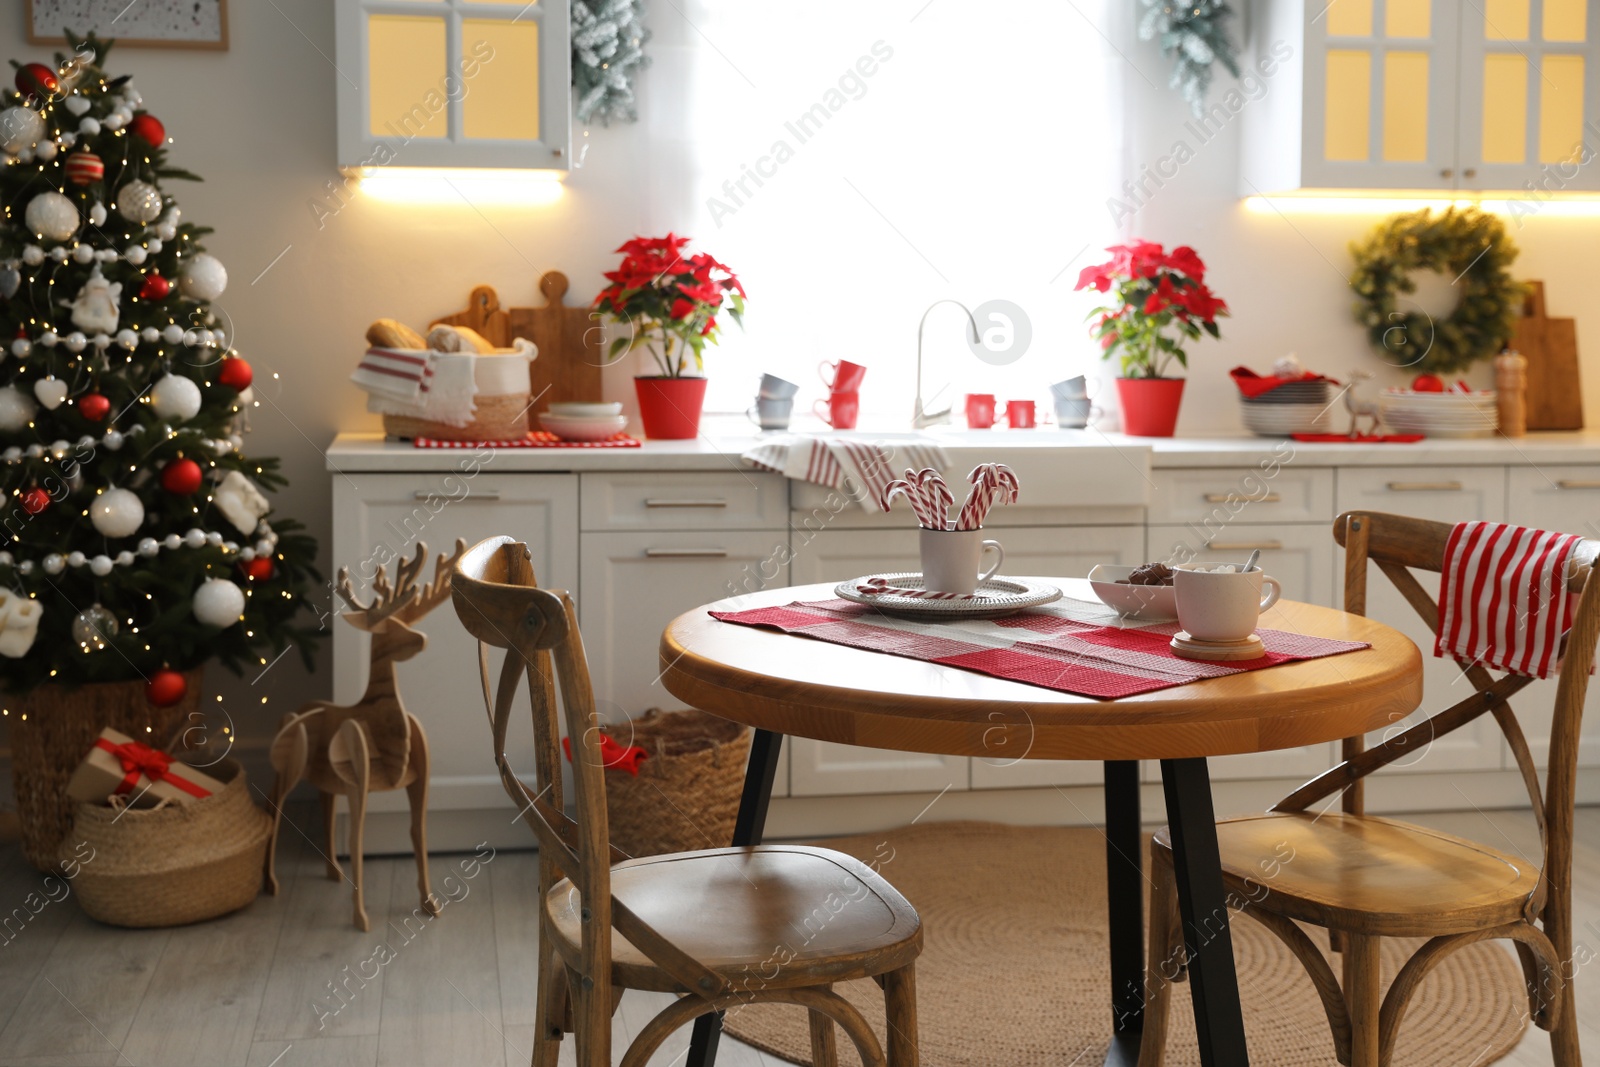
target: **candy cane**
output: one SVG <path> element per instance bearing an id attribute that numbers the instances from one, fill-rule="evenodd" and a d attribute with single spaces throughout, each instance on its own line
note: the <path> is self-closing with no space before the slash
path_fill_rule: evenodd
<path id="1" fill-rule="evenodd" d="M 943 600 L 962 600 L 979 599 L 979 594 L 960 594 L 922 589 L 910 589 L 890 586 L 887 579 L 875 577 L 866 580 L 866 584 L 857 586 L 857 592 L 869 596 L 890 595 L 914 599 Z"/>
<path id="2" fill-rule="evenodd" d="M 930 528 L 938 530 L 946 530 L 949 526 L 949 510 L 953 503 L 953 496 L 947 484 L 940 473 L 936 469 L 929 467 L 917 472 L 915 479 L 922 491 L 930 513 L 934 520 Z M 906 475 L 911 476 L 909 469 Z"/>
<path id="3" fill-rule="evenodd" d="M 925 527 L 929 527 L 933 517 L 928 513 L 915 485 L 904 479 L 895 479 L 887 484 L 884 495 L 885 509 L 889 509 L 897 495 L 904 494 L 911 504 L 920 524 Z"/>

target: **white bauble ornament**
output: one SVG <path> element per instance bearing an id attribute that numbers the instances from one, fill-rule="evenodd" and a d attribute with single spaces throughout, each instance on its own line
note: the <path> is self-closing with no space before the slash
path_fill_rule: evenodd
<path id="1" fill-rule="evenodd" d="M 157 237 L 150 237 L 146 243 L 148 250 L 151 254 L 155 254 L 161 252 L 164 246 L 162 240 Z"/>
<path id="2" fill-rule="evenodd" d="M 196 347 L 203 344 L 200 330 L 190 329 L 183 332 L 182 339 L 184 344 L 191 347 Z"/>
<path id="3" fill-rule="evenodd" d="M 169 550 L 174 550 L 184 544 L 184 540 L 180 535 L 173 533 L 166 536 L 162 541 L 162 545 Z"/>
<path id="4" fill-rule="evenodd" d="M 103 124 L 106 129 L 114 132 L 122 128 L 127 121 L 120 111 L 115 111 L 107 116 Z"/>
<path id="5" fill-rule="evenodd" d="M 34 150 L 36 158 L 45 162 L 48 162 L 54 159 L 58 153 L 58 145 L 52 140 L 44 140 L 37 145 Z"/>
<path id="6" fill-rule="evenodd" d="M 205 581 L 196 591 L 193 598 L 193 610 L 197 619 L 207 625 L 223 628 L 233 625 L 239 621 L 245 607 L 245 596 L 238 586 L 229 580 L 212 578 Z"/>
<path id="7" fill-rule="evenodd" d="M 174 240 L 177 234 L 177 227 L 173 224 L 166 222 L 161 222 L 154 228 L 158 239 L 165 241 Z"/>
<path id="8" fill-rule="evenodd" d="M 144 327 L 139 332 L 140 339 L 146 342 L 153 343 L 161 339 L 161 332 L 157 329 L 153 327 Z"/>
<path id="9" fill-rule="evenodd" d="M 52 576 L 59 575 L 65 568 L 66 564 L 65 557 L 57 553 L 49 553 L 42 559 L 42 567 L 46 574 Z"/>
<path id="10" fill-rule="evenodd" d="M 220 546 L 223 542 L 223 538 L 221 533 L 217 531 L 208 531 L 206 534 L 206 540 L 208 544 L 214 547 Z"/>
<path id="11" fill-rule="evenodd" d="M 89 562 L 91 573 L 97 576 L 103 577 L 110 574 L 113 566 L 111 557 L 101 554 L 93 557 Z"/>
<path id="12" fill-rule="evenodd" d="M 54 331 L 46 331 L 39 336 L 39 343 L 48 348 L 53 348 L 58 344 L 60 339 Z"/>
<path id="13" fill-rule="evenodd" d="M 172 421 L 182 422 L 193 418 L 200 410 L 202 398 L 199 386 L 192 380 L 177 374 L 168 374 L 156 382 L 150 392 L 152 407 L 159 417 Z"/>
<path id="14" fill-rule="evenodd" d="M 160 548 L 159 542 L 152 538 L 147 537 L 140 540 L 137 545 L 137 552 L 140 556 L 148 558 L 156 556 L 159 552 Z"/>
<path id="15" fill-rule="evenodd" d="M 213 491 L 213 505 L 242 533 L 248 535 L 255 530 L 260 520 L 270 509 L 270 503 L 257 486 L 241 472 L 231 471 Z"/>
<path id="16" fill-rule="evenodd" d="M 205 543 L 205 532 L 198 528 L 192 528 L 183 535 L 182 543 L 188 547 L 196 549 L 202 547 Z"/>
<path id="17" fill-rule="evenodd" d="M 78 129 L 80 133 L 86 136 L 91 136 L 98 135 L 101 131 L 101 122 L 95 118 L 91 116 L 83 118 L 80 122 Z"/>
<path id="18" fill-rule="evenodd" d="M 75 354 L 81 352 L 88 343 L 87 337 L 82 333 L 77 331 L 73 331 L 63 340 L 64 346 L 71 352 Z"/>
<path id="19" fill-rule="evenodd" d="M 76 615 L 72 621 L 70 631 L 74 640 L 83 652 L 100 651 L 107 647 L 109 639 L 119 633 L 119 625 L 113 613 L 99 604 L 94 604 Z"/>
<path id="20" fill-rule="evenodd" d="M 67 563 L 70 568 L 77 568 L 83 566 L 86 561 L 86 557 L 84 553 L 80 551 L 74 551 L 67 554 Z"/>
<path id="21" fill-rule="evenodd" d="M 16 563 L 16 568 L 19 573 L 25 576 L 31 574 L 34 569 L 35 563 L 31 560 L 24 560 Z M 0 634 L 0 651 L 3 651 L 4 636 Z"/>
<path id="22" fill-rule="evenodd" d="M 61 241 L 68 239 L 77 232 L 81 221 L 76 206 L 63 194 L 52 191 L 38 193 L 29 201 L 24 213 L 24 221 L 29 231 L 50 240 Z"/>
<path id="23" fill-rule="evenodd" d="M 33 245 L 29 245 L 24 248 L 22 255 L 22 260 L 24 264 L 31 266 L 37 266 L 43 263 L 45 256 L 45 252 L 41 247 Z"/>
<path id="24" fill-rule="evenodd" d="M 99 494 L 89 507 L 91 522 L 101 534 L 109 538 L 123 537 L 133 534 L 143 522 L 145 514 L 144 507 L 138 496 L 130 490 L 118 488 Z"/>
<path id="25" fill-rule="evenodd" d="M 184 332 L 183 328 L 176 324 L 170 324 L 161 330 L 161 336 L 168 344 L 177 344 L 182 340 Z"/>
<path id="26" fill-rule="evenodd" d="M 17 158 L 21 163 L 31 163 L 34 159 L 34 149 L 30 147 L 24 148 L 18 153 Z"/>
<path id="27" fill-rule="evenodd" d="M 91 107 L 90 101 L 85 97 L 78 95 L 70 95 L 64 102 L 65 108 L 76 117 L 82 117 Z"/>
<path id="28" fill-rule="evenodd" d="M 91 225 L 97 227 L 101 226 L 105 223 L 108 216 L 107 210 L 103 204 L 97 201 L 90 208 L 88 215 Z"/>
<path id="29" fill-rule="evenodd" d="M 12 106 L 0 112 L 0 148 L 12 155 L 18 155 L 23 149 L 32 147 L 44 138 L 47 124 L 39 113 L 28 107 Z"/>
<path id="30" fill-rule="evenodd" d="M 95 259 L 95 250 L 87 244 L 80 244 L 73 248 L 71 255 L 74 261 L 80 264 L 86 264 Z"/>
<path id="31" fill-rule="evenodd" d="M 130 329 L 122 329 L 116 332 L 115 339 L 116 343 L 122 348 L 130 350 L 136 348 L 139 342 L 139 335 Z"/>
<path id="32" fill-rule="evenodd" d="M 64 402 L 68 393 L 68 387 L 64 381 L 51 377 L 35 381 L 33 391 L 40 404 L 49 410 L 54 410 Z"/>
<path id="33" fill-rule="evenodd" d="M 50 250 L 49 254 L 49 258 L 55 262 L 62 263 L 68 258 L 68 249 L 63 245 L 58 245 Z"/>
<path id="34" fill-rule="evenodd" d="M 19 290 L 21 282 L 21 275 L 14 262 L 0 265 L 0 297 L 7 299 L 11 298 Z"/>
<path id="35" fill-rule="evenodd" d="M 160 215 L 162 208 L 162 198 L 158 189 L 146 182 L 133 180 L 122 186 L 115 199 L 115 205 L 118 212 L 129 221 L 142 224 L 151 222 Z"/>
<path id="36" fill-rule="evenodd" d="M 97 333 L 90 338 L 90 342 L 93 347 L 98 350 L 103 350 L 111 345 L 112 339 L 109 335 L 102 333 Z"/>
<path id="37" fill-rule="evenodd" d="M 114 452 L 120 450 L 125 440 L 122 431 L 112 430 L 106 432 L 103 438 L 103 443 L 107 449 Z"/>
<path id="38" fill-rule="evenodd" d="M 97 265 L 78 293 L 71 306 L 73 323 L 83 329 L 103 333 L 114 333 L 118 327 L 122 282 L 112 283 L 105 278 Z M 88 246 L 80 245 L 80 249 Z"/>
<path id="39" fill-rule="evenodd" d="M 35 639 L 44 606 L 38 600 L 23 596 L 8 589 L 0 589 L 0 654 L 9 658 L 20 658 L 28 653 Z M 25 560 L 16 565 L 18 572 L 27 575 L 33 571 L 33 561 Z"/>
<path id="40" fill-rule="evenodd" d="M 146 249 L 141 246 L 134 245 L 128 248 L 123 256 L 129 264 L 136 266 L 142 265 L 146 260 L 148 255 Z"/>
<path id="41" fill-rule="evenodd" d="M 12 353 L 20 358 L 28 356 L 32 349 L 32 343 L 26 338 L 17 338 L 12 342 L 11 349 Z"/>
<path id="42" fill-rule="evenodd" d="M 226 288 L 228 278 L 226 270 L 219 260 L 207 253 L 201 253 L 190 258 L 180 271 L 179 286 L 182 295 L 199 300 L 216 300 Z"/>

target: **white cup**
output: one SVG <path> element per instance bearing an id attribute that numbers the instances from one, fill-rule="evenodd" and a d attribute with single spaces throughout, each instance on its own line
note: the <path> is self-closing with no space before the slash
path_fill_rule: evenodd
<path id="1" fill-rule="evenodd" d="M 1260 613 L 1276 603 L 1281 594 L 1281 584 L 1258 568 L 1242 573 L 1237 567 L 1221 572 L 1209 569 L 1220 565 L 1187 563 L 1175 567 L 1174 582 L 1179 624 L 1190 636 L 1199 640 L 1221 642 L 1242 640 L 1254 634 Z"/>
<path id="2" fill-rule="evenodd" d="M 933 530 L 919 529 L 923 584 L 926 590 L 956 594 L 972 594 L 980 582 L 987 581 L 997 573 L 1004 561 L 1004 550 L 998 541 L 982 538 L 983 530 Z M 980 573 L 982 553 L 990 547 L 994 550 L 996 557 L 992 567 Z"/>

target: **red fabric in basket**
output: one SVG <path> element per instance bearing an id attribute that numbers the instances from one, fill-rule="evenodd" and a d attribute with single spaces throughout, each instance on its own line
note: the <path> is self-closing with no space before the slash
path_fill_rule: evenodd
<path id="1" fill-rule="evenodd" d="M 1267 652 L 1258 660 L 1218 663 L 1186 660 L 1173 653 L 1168 645 L 1179 627 L 1173 623 L 1127 629 L 1074 619 L 1059 605 L 1037 608 L 996 620 L 954 620 L 929 623 L 890 618 L 868 606 L 837 599 L 731 612 L 709 612 L 713 617 L 729 623 L 770 628 L 827 642 L 966 669 L 999 678 L 1100 699 L 1113 699 L 1151 692 L 1206 678 L 1218 677 L 1367 648 L 1366 643 L 1325 639 L 1266 629 L 1258 630 Z"/>

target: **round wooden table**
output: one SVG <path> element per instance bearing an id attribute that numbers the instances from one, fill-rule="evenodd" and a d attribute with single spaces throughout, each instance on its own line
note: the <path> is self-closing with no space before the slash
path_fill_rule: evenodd
<path id="1" fill-rule="evenodd" d="M 663 685 L 686 704 L 757 728 L 733 844 L 759 844 L 783 734 L 860 746 L 990 759 L 1097 760 L 1105 764 L 1114 1041 L 1107 1063 L 1135 1062 L 1143 1001 L 1143 918 L 1138 759 L 1160 759 L 1203 1064 L 1246 1064 L 1246 1052 L 1205 757 L 1291 748 L 1355 736 L 1399 722 L 1421 703 L 1421 655 L 1407 636 L 1370 619 L 1323 607 L 1284 600 L 1262 616 L 1262 628 L 1371 644 L 1368 649 L 1205 680 L 1119 700 L 1098 700 L 935 664 L 712 619 L 709 610 L 733 611 L 833 598 L 832 584 L 762 590 L 694 609 L 669 623 L 660 646 Z M 719 1035 L 716 1016 L 703 1016 L 696 1029 L 688 1067 L 710 1067 Z M 1072 598 L 1094 600 L 1085 580 L 1049 578 Z"/>

